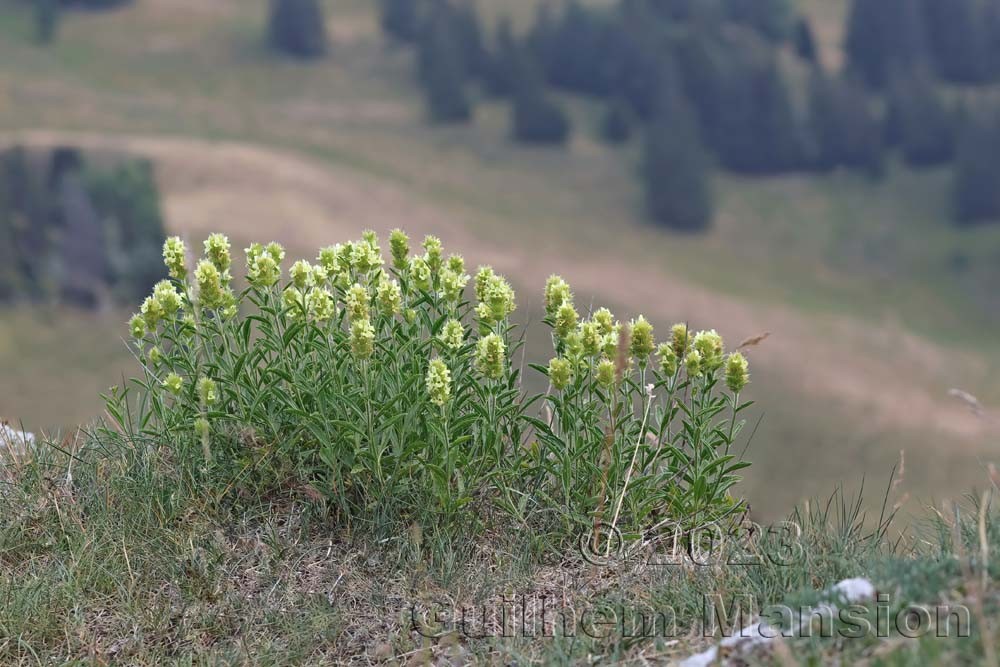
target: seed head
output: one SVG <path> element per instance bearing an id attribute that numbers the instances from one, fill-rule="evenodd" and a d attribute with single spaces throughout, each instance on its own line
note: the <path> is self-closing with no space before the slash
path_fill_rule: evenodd
<path id="1" fill-rule="evenodd" d="M 553 387 L 560 391 L 566 388 L 572 380 L 573 368 L 571 362 L 564 358 L 557 357 L 550 360 L 548 368 L 548 375 Z"/>
<path id="2" fill-rule="evenodd" d="M 451 393 L 451 374 L 445 363 L 441 359 L 437 358 L 430 361 L 426 379 L 426 383 L 431 402 L 439 406 L 443 406 L 449 401 Z"/>
<path id="3" fill-rule="evenodd" d="M 182 240 L 177 236 L 173 236 L 166 239 L 163 246 L 163 258 L 169 274 L 173 279 L 182 280 L 187 276 L 186 259 L 186 249 Z"/>
<path id="4" fill-rule="evenodd" d="M 480 339 L 477 344 L 476 357 L 476 367 L 486 377 L 490 379 L 498 379 L 503 375 L 505 364 L 505 345 L 502 338 L 496 334 L 489 334 Z"/>
<path id="5" fill-rule="evenodd" d="M 739 352 L 734 352 L 727 357 L 726 364 L 726 371 L 725 371 L 727 387 L 734 393 L 740 392 L 749 382 L 749 376 L 748 363 L 745 357 Z"/>

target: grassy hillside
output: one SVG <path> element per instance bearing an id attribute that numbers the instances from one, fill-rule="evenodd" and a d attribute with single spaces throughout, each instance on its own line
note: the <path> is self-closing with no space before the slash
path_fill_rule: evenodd
<path id="1" fill-rule="evenodd" d="M 774 517 L 803 495 L 826 491 L 836 480 L 886 472 L 906 448 L 906 486 L 923 497 L 956 492 L 981 476 L 976 461 L 997 439 L 996 421 L 976 418 L 946 395 L 954 385 L 975 393 L 987 404 L 1000 404 L 1000 341 L 996 341 L 997 285 L 1000 280 L 1000 229 L 952 230 L 947 220 L 947 173 L 894 168 L 881 186 L 849 174 L 763 179 L 718 176 L 719 214 L 713 231 L 697 238 L 672 235 L 644 224 L 635 177 L 635 149 L 610 150 L 593 138 L 599 110 L 584 101 L 571 103 L 578 130 L 567 151 L 516 147 L 507 141 L 506 107 L 498 103 L 480 105 L 471 128 L 428 127 L 412 74 L 412 54 L 383 40 L 369 0 L 328 2 L 332 56 L 308 65 L 273 58 L 262 42 L 263 0 L 158 0 L 114 12 L 69 14 L 53 47 L 34 47 L 30 14 L 15 2 L 0 7 L 0 131 L 7 140 L 123 147 L 157 160 L 169 227 L 198 241 L 209 231 L 225 231 L 238 243 L 271 235 L 296 250 L 355 235 L 367 226 L 382 231 L 400 224 L 417 233 L 434 231 L 477 263 L 491 263 L 522 285 L 541 283 L 538 258 L 544 255 L 575 286 L 578 303 L 614 299 L 622 316 L 643 310 L 662 329 L 677 319 L 717 323 L 731 342 L 770 330 L 773 335 L 752 353 L 755 371 L 751 395 L 765 410 L 750 456 L 755 462 L 745 489 L 756 510 Z M 17 381 L 0 384 L 0 408 L 6 417 L 23 419 L 27 426 L 77 423 L 100 410 L 94 387 L 116 383 L 125 352 L 113 352 L 124 331 L 125 313 L 70 317 L 53 328 L 36 314 L 4 314 L 0 363 Z M 846 3 L 800 2 L 816 16 L 826 58 L 835 60 L 841 11 Z M 486 4 L 508 6 L 524 20 L 535 12 L 531 1 Z M 521 292 L 522 316 L 536 315 L 539 295 Z"/>

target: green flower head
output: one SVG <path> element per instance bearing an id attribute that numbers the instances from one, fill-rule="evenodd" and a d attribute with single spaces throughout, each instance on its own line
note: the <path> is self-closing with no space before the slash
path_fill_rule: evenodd
<path id="1" fill-rule="evenodd" d="M 555 317 L 559 311 L 560 307 L 568 302 L 571 303 L 573 298 L 569 285 L 558 275 L 552 275 L 547 280 L 544 293 L 546 313 L 549 317 Z"/>
<path id="2" fill-rule="evenodd" d="M 173 279 L 182 280 L 187 276 L 186 259 L 186 247 L 182 240 L 177 236 L 171 236 L 165 240 L 163 247 L 163 258 L 169 274 Z"/>
<path id="3" fill-rule="evenodd" d="M 159 347 L 153 346 L 149 351 L 149 360 L 154 366 L 158 366 L 162 360 L 163 356 L 161 351 Z"/>
<path id="4" fill-rule="evenodd" d="M 570 384 L 573 374 L 573 365 L 566 359 L 557 357 L 550 360 L 548 368 L 548 373 L 549 379 L 553 387 L 558 390 L 563 390 Z"/>
<path id="5" fill-rule="evenodd" d="M 598 384 L 605 389 L 610 388 L 615 385 L 615 363 L 608 359 L 602 359 L 598 364 L 596 371 L 596 376 Z"/>
<path id="6" fill-rule="evenodd" d="M 582 338 L 579 330 L 573 330 L 568 333 L 563 341 L 565 354 L 569 358 L 578 362 L 583 357 L 584 349 Z"/>
<path id="7" fill-rule="evenodd" d="M 284 261 L 285 255 L 285 250 L 283 246 L 276 242 L 271 242 L 264 248 L 264 252 L 279 265 Z"/>
<path id="8" fill-rule="evenodd" d="M 202 307 L 212 309 L 223 307 L 226 302 L 226 291 L 224 287 L 223 278 L 218 268 L 210 260 L 203 260 L 198 263 L 195 272 L 195 278 L 199 302 Z"/>
<path id="9" fill-rule="evenodd" d="M 617 321 L 612 327 L 609 333 L 602 338 L 602 353 L 609 359 L 613 359 L 617 357 L 622 325 Z"/>
<path id="10" fill-rule="evenodd" d="M 485 296 L 488 283 L 495 275 L 495 274 L 491 266 L 480 266 L 477 271 L 474 281 L 474 287 L 477 300 L 481 301 L 485 301 Z"/>
<path id="11" fill-rule="evenodd" d="M 503 374 L 506 361 L 505 357 L 506 351 L 503 339 L 496 334 L 490 334 L 478 340 L 476 351 L 476 367 L 483 376 L 490 379 L 499 379 Z"/>
<path id="12" fill-rule="evenodd" d="M 409 238 L 403 231 L 397 228 L 392 230 L 389 237 L 390 249 L 393 261 L 393 266 L 398 270 L 402 271 L 408 268 L 410 247 Z"/>
<path id="13" fill-rule="evenodd" d="M 219 271 L 223 274 L 230 269 L 231 263 L 230 242 L 226 236 L 218 233 L 213 233 L 205 240 L 204 245 L 205 255 Z"/>
<path id="14" fill-rule="evenodd" d="M 426 383 L 431 402 L 439 406 L 443 406 L 449 401 L 451 394 L 451 377 L 450 372 L 446 365 L 442 360 L 438 358 L 430 361 L 426 379 Z"/>
<path id="15" fill-rule="evenodd" d="M 369 230 L 364 233 L 364 237 L 362 241 L 354 244 L 352 256 L 354 267 L 359 271 L 363 273 L 367 273 L 381 267 L 384 263 L 375 233 Z"/>
<path id="16" fill-rule="evenodd" d="M 129 326 L 130 332 L 133 338 L 140 340 L 144 338 L 147 332 L 145 318 L 140 314 L 134 314 L 129 321 Z"/>
<path id="17" fill-rule="evenodd" d="M 711 372 L 716 370 L 723 364 L 724 350 L 724 345 L 722 337 L 714 330 L 700 331 L 694 337 L 692 345 L 694 349 L 698 351 L 702 358 L 704 370 Z"/>
<path id="18" fill-rule="evenodd" d="M 176 396 L 180 396 L 183 386 L 183 380 L 177 373 L 169 373 L 163 382 L 163 386 L 172 394 Z"/>
<path id="19" fill-rule="evenodd" d="M 374 352 L 375 331 L 369 319 L 365 318 L 363 319 L 352 320 L 350 330 L 350 344 L 352 353 L 356 359 L 361 360 L 370 358 Z"/>
<path id="20" fill-rule="evenodd" d="M 601 352 L 601 340 L 602 336 L 600 330 L 599 325 L 593 321 L 581 323 L 580 330 L 580 335 L 583 352 L 587 357 L 595 357 Z"/>
<path id="21" fill-rule="evenodd" d="M 503 320 L 516 309 L 515 295 L 513 290 L 505 278 L 499 275 L 494 274 L 487 281 L 483 293 L 483 303 L 487 304 L 492 320 L 498 322 Z"/>
<path id="22" fill-rule="evenodd" d="M 340 272 L 340 267 L 338 263 L 338 252 L 339 248 L 336 246 L 329 246 L 320 249 L 317 259 L 317 262 L 325 269 L 328 274 L 333 275 Z"/>
<path id="23" fill-rule="evenodd" d="M 460 254 L 451 254 L 448 258 L 446 267 L 455 273 L 460 275 L 465 273 L 465 260 Z"/>
<path id="24" fill-rule="evenodd" d="M 383 273 L 376 288 L 376 300 L 378 304 L 380 312 L 385 316 L 390 317 L 401 312 L 402 308 L 402 295 L 400 287 L 397 281 L 389 278 Z"/>
<path id="25" fill-rule="evenodd" d="M 271 287 L 277 283 L 281 275 L 280 263 L 281 259 L 276 259 L 275 254 L 282 258 L 285 252 L 276 253 L 269 252 L 270 245 L 266 248 L 258 243 L 254 243 L 245 250 L 248 282 L 253 286 L 261 288 Z"/>
<path id="26" fill-rule="evenodd" d="M 578 324 L 579 317 L 577 312 L 571 301 L 566 301 L 559 306 L 555 316 L 555 333 L 558 340 L 565 340 L 570 333 L 575 330 Z"/>
<path id="27" fill-rule="evenodd" d="M 436 275 L 442 266 L 443 248 L 440 238 L 428 234 L 425 238 L 422 245 L 425 251 L 425 259 L 432 273 Z"/>
<path id="28" fill-rule="evenodd" d="M 431 290 L 432 282 L 432 271 L 427 261 L 422 257 L 414 257 L 410 263 L 410 274 L 413 284 L 418 290 L 426 292 Z"/>
<path id="29" fill-rule="evenodd" d="M 688 350 L 690 342 L 690 334 L 689 336 L 687 325 L 682 323 L 678 323 L 673 325 L 671 329 L 671 343 L 675 353 L 678 358 L 684 358 Z"/>
<path id="30" fill-rule="evenodd" d="M 356 321 L 367 320 L 369 317 L 370 296 L 365 287 L 356 282 L 349 289 L 346 294 L 345 299 L 349 318 L 352 322 Z"/>
<path id="31" fill-rule="evenodd" d="M 612 332 L 615 322 L 613 315 L 609 309 L 603 307 L 594 312 L 592 319 L 597 325 L 601 335 L 606 336 Z"/>
<path id="32" fill-rule="evenodd" d="M 164 280 L 157 283 L 154 287 L 153 296 L 162 309 L 166 317 L 171 317 L 177 313 L 183 306 L 183 297 L 177 290 L 173 283 L 168 280 Z"/>
<path id="33" fill-rule="evenodd" d="M 207 419 L 203 417 L 199 417 L 195 419 L 194 424 L 195 431 L 198 436 L 203 439 L 208 437 L 210 433 L 210 425 Z"/>
<path id="34" fill-rule="evenodd" d="M 154 331 L 161 320 L 166 317 L 166 312 L 158 299 L 153 294 L 144 300 L 140 307 L 140 313 L 145 321 L 146 326 L 150 331 Z"/>
<path id="35" fill-rule="evenodd" d="M 198 380 L 197 387 L 198 394 L 202 405 L 207 406 L 215 404 L 218 400 L 217 386 L 214 380 L 207 377 L 202 377 Z"/>
<path id="36" fill-rule="evenodd" d="M 450 319 L 444 325 L 438 337 L 444 347 L 452 351 L 456 351 L 460 349 L 464 343 L 465 335 L 465 331 L 464 327 L 460 321 L 456 319 Z"/>
<path id="37" fill-rule="evenodd" d="M 303 294 L 300 290 L 293 286 L 287 286 L 282 292 L 282 302 L 285 309 L 285 315 L 292 319 L 301 318 L 304 314 L 306 307 L 305 299 Z"/>
<path id="38" fill-rule="evenodd" d="M 312 265 L 313 284 L 317 286 L 326 286 L 329 278 L 329 274 L 325 267 L 321 264 Z"/>
<path id="39" fill-rule="evenodd" d="M 289 271 L 289 276 L 294 286 L 299 290 L 303 290 L 314 285 L 314 279 L 312 265 L 308 262 L 304 260 L 297 260 L 291 267 Z"/>
<path id="40" fill-rule="evenodd" d="M 660 369 L 664 376 L 671 377 L 676 373 L 678 367 L 677 356 L 671 344 L 667 343 L 661 343 L 657 348 L 657 353 Z"/>
<path id="41" fill-rule="evenodd" d="M 641 314 L 637 319 L 631 322 L 630 326 L 631 330 L 630 351 L 631 355 L 635 357 L 641 366 L 645 365 L 647 359 L 654 349 L 654 334 L 653 327 Z"/>
<path id="42" fill-rule="evenodd" d="M 727 387 L 734 393 L 739 393 L 749 382 L 749 376 L 748 363 L 745 357 L 739 352 L 734 352 L 727 357 L 725 374 Z"/>
<path id="43" fill-rule="evenodd" d="M 310 314 L 315 321 L 320 322 L 328 321 L 335 317 L 337 311 L 336 302 L 332 294 L 326 288 L 318 288 L 310 291 L 307 297 L 307 303 Z"/>
<path id="44" fill-rule="evenodd" d="M 469 280 L 469 276 L 465 274 L 460 274 L 453 271 L 447 267 L 441 269 L 440 278 L 440 287 L 443 298 L 447 301 L 453 303 L 457 303 L 461 300 L 464 289 Z"/>
<path id="45" fill-rule="evenodd" d="M 693 378 L 698 377 L 702 374 L 702 355 L 696 350 L 691 350 L 684 358 L 685 368 L 689 377 Z"/>

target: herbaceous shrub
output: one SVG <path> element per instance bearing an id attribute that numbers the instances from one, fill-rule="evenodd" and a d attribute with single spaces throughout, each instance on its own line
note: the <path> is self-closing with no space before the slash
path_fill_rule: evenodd
<path id="1" fill-rule="evenodd" d="M 505 520 L 560 541 L 606 524 L 630 536 L 667 519 L 689 527 L 721 519 L 742 506 L 730 493 L 742 466 L 730 450 L 740 430 L 740 392 L 748 380 L 746 360 L 738 352 L 724 357 L 722 339 L 712 331 L 688 334 L 686 326 L 676 324 L 668 341 L 656 346 L 652 325 L 641 316 L 623 324 L 604 307 L 581 319 L 567 284 L 555 275 L 545 287 L 546 311 L 556 355 L 547 366 L 532 366 L 550 385 L 542 395 L 525 395 L 515 357 L 522 343 L 512 319 L 516 294 L 506 279 L 486 266 L 469 275 L 462 256 L 446 255 L 438 238 L 426 236 L 419 254 L 411 254 L 409 238 L 397 229 L 390 235 L 388 266 L 375 233 L 366 232 L 360 240 L 321 249 L 315 262 L 300 260 L 285 266 L 285 251 L 279 244 L 252 244 L 245 252 L 245 286 L 234 284 L 230 244 L 222 234 L 207 238 L 202 259 L 191 263 L 184 243 L 175 236 L 164 243 L 163 257 L 171 279 L 158 283 L 129 324 L 142 375 L 106 397 L 115 432 L 147 455 L 159 474 L 207 495 L 260 497 L 291 492 L 326 501 L 338 521 L 378 535 L 407 526 L 465 534 Z"/>

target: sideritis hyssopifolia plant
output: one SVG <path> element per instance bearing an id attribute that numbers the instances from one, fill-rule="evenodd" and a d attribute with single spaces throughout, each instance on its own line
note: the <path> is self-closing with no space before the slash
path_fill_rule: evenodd
<path id="1" fill-rule="evenodd" d="M 551 328 L 556 355 L 547 366 L 532 366 L 549 380 L 545 394 L 526 397 L 514 357 L 522 343 L 512 319 L 516 295 L 506 279 L 485 266 L 470 276 L 460 255 L 445 255 L 439 238 L 425 237 L 421 253 L 412 253 L 407 235 L 396 229 L 389 237 L 390 262 L 387 266 L 376 234 L 322 249 L 314 262 L 299 260 L 284 269 L 285 251 L 278 243 L 252 244 L 245 251 L 245 288 L 234 287 L 230 243 L 217 233 L 205 240 L 203 257 L 194 263 L 180 238 L 167 239 L 162 253 L 171 279 L 159 282 L 130 322 L 133 349 L 143 372 L 126 387 L 107 396 L 108 412 L 121 435 L 146 453 L 157 471 L 206 494 L 258 496 L 301 491 L 315 499 L 325 499 L 340 522 L 381 535 L 415 523 L 425 530 L 470 531 L 501 519 L 562 539 L 603 522 L 629 533 L 668 517 L 689 526 L 719 519 L 741 506 L 729 493 L 744 465 L 730 451 L 742 425 L 740 392 L 748 382 L 747 362 L 738 352 L 725 357 L 722 340 L 713 330 L 690 335 L 684 325 L 675 325 L 669 341 L 656 346 L 651 325 L 642 316 L 622 324 L 604 307 L 581 320 L 567 283 L 554 276 L 545 287 L 546 322 Z"/>

